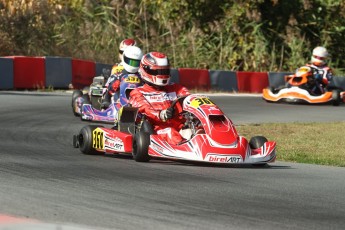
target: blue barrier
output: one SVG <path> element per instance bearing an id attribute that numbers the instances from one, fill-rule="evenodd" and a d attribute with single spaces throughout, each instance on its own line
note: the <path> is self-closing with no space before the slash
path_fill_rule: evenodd
<path id="1" fill-rule="evenodd" d="M 177 83 L 177 84 L 180 83 L 179 78 L 179 73 L 178 69 L 170 69 L 170 72 L 171 78 L 170 82 Z"/>
<path id="2" fill-rule="evenodd" d="M 11 58 L 0 58 L 0 89 L 13 89 L 14 87 L 14 76 L 13 72 L 14 70 L 13 59 Z"/>
<path id="3" fill-rule="evenodd" d="M 71 58 L 55 57 L 51 57 L 47 56 L 49 57 L 45 57 L 45 67 L 46 71 L 45 75 L 46 81 L 46 87 L 63 88 L 68 88 L 69 84 L 72 83 L 72 65 Z"/>
<path id="4" fill-rule="evenodd" d="M 109 69 L 107 70 L 111 71 L 113 65 L 109 64 L 105 64 L 96 62 L 96 76 L 101 76 L 103 72 L 103 69 Z"/>
<path id="5" fill-rule="evenodd" d="M 270 87 L 274 87 L 276 88 L 285 85 L 285 81 L 284 76 L 294 74 L 290 72 L 268 72 L 269 85 Z"/>
<path id="6" fill-rule="evenodd" d="M 209 70 L 211 85 L 211 89 L 213 90 L 226 91 L 233 92 L 237 92 L 238 90 L 238 86 L 236 72 L 234 71 L 211 70 Z"/>

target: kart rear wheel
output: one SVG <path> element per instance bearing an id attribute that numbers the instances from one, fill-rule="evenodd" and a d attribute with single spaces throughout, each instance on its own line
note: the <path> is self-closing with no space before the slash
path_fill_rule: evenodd
<path id="1" fill-rule="evenodd" d="M 75 100 L 79 97 L 82 97 L 83 95 L 82 91 L 78 90 L 74 90 L 72 94 L 72 100 L 71 102 L 73 114 L 76 116 L 79 116 L 79 114 L 75 112 L 76 110 Z"/>
<path id="2" fill-rule="evenodd" d="M 92 147 L 92 140 L 93 142 L 92 135 L 93 131 L 97 128 L 103 126 L 89 125 L 84 127 L 83 127 L 79 133 L 79 134 L 77 137 L 78 141 L 78 145 L 81 152 L 85 154 L 90 155 L 100 154 L 99 152 Z"/>
<path id="3" fill-rule="evenodd" d="M 261 147 L 265 144 L 264 143 L 268 141 L 266 137 L 262 136 L 255 136 L 251 138 L 249 144 L 251 149 L 256 149 Z M 258 163 L 256 164 L 252 164 L 253 166 L 258 167 L 264 167 L 268 164 L 266 163 Z"/>
<path id="4" fill-rule="evenodd" d="M 151 159 L 150 158 L 148 154 L 148 149 L 150 142 L 150 134 L 146 132 L 137 132 L 135 135 L 133 142 L 133 146 L 132 155 L 134 160 L 138 162 L 147 162 Z"/>
<path id="5" fill-rule="evenodd" d="M 333 90 L 332 93 L 332 104 L 335 106 L 339 106 L 341 101 L 340 92 L 339 90 Z"/>

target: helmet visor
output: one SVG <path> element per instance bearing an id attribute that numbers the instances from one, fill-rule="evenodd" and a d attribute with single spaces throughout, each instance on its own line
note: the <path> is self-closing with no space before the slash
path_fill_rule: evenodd
<path id="1" fill-rule="evenodd" d="M 125 56 L 124 58 L 124 62 L 129 65 L 133 67 L 139 67 L 140 63 L 140 60 L 132 59 Z"/>
<path id="2" fill-rule="evenodd" d="M 150 69 L 150 67 L 146 66 L 148 67 L 144 67 L 144 69 L 148 74 L 156 76 L 159 75 L 170 75 L 170 70 L 169 68 L 165 69 Z"/>
<path id="3" fill-rule="evenodd" d="M 326 58 L 327 57 L 322 57 L 314 55 L 312 56 L 315 58 L 321 60 L 325 60 Z"/>

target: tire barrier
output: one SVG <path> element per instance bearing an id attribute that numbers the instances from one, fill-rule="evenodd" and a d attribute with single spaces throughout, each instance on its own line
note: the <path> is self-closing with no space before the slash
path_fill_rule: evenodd
<path id="1" fill-rule="evenodd" d="M 78 89 L 82 89 L 86 86 L 88 86 L 92 83 L 93 79 L 96 75 L 96 67 L 95 62 L 77 59 L 72 59 L 72 82 L 73 88 Z"/>
<path id="2" fill-rule="evenodd" d="M 13 89 L 36 89 L 45 87 L 45 57 L 33 57 L 17 56 L 5 57 L 13 60 Z"/>
<path id="3" fill-rule="evenodd" d="M 276 88 L 285 85 L 285 79 L 284 79 L 286 75 L 290 75 L 294 73 L 291 72 L 268 72 L 268 76 L 269 84 L 270 87 L 274 87 Z"/>
<path id="4" fill-rule="evenodd" d="M 46 87 L 50 87 L 62 89 L 74 88 L 75 89 L 83 89 L 91 84 L 94 76 L 98 76 L 102 74 L 104 68 L 111 69 L 112 65 L 108 64 L 98 63 L 92 61 L 61 57 L 36 57 L 14 56 L 9 56 L 5 57 L 0 57 L 0 90 L 23 89 L 41 89 Z M 217 70 L 183 68 L 173 69 L 171 71 L 171 82 L 179 83 L 190 89 L 194 89 L 207 91 L 211 90 L 225 92 L 262 93 L 262 89 L 269 86 L 278 87 L 285 84 L 284 76 L 293 73 L 287 72 L 248 72 Z M 335 76 L 333 81 L 330 86 L 337 87 L 345 90 L 345 77 L 341 77 Z"/>
<path id="5" fill-rule="evenodd" d="M 0 89 L 2 90 L 9 89 L 13 89 L 14 87 L 14 82 L 13 75 L 14 77 L 13 70 L 13 59 L 9 58 L 0 58 Z"/>
<path id="6" fill-rule="evenodd" d="M 211 86 L 212 90 L 230 92 L 238 92 L 238 86 L 236 72 L 232 71 L 212 70 L 209 71 L 210 76 Z"/>
<path id="7" fill-rule="evenodd" d="M 174 83 L 178 83 L 178 84 L 180 83 L 179 78 L 179 73 L 178 69 L 172 69 L 170 70 L 170 74 L 171 78 L 170 81 Z"/>
<path id="8" fill-rule="evenodd" d="M 239 92 L 252 93 L 262 93 L 262 90 L 265 88 L 269 85 L 268 78 L 268 73 L 266 72 L 236 72 L 238 85 L 238 90 Z"/>
<path id="9" fill-rule="evenodd" d="M 206 69 L 200 69 L 184 68 L 180 68 L 178 69 L 179 75 L 179 83 L 183 85 L 189 89 L 205 90 L 208 91 L 211 89 L 209 71 Z"/>
<path id="10" fill-rule="evenodd" d="M 72 82 L 72 65 L 71 58 L 51 57 L 46 57 L 45 60 L 45 68 L 46 72 L 45 74 L 46 80 L 46 84 L 44 85 L 48 88 L 50 87 L 57 88 L 61 89 L 68 88 L 70 83 Z"/>
<path id="11" fill-rule="evenodd" d="M 111 71 L 113 65 L 100 63 L 97 62 L 95 65 L 96 65 L 96 75 L 94 76 L 101 76 L 103 73 L 103 69 L 109 69 L 107 70 Z"/>

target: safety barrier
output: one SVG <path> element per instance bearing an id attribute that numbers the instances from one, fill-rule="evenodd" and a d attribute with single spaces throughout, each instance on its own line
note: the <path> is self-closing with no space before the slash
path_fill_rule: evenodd
<path id="1" fill-rule="evenodd" d="M 13 75 L 14 77 L 13 70 L 13 60 L 9 58 L 0 58 L 0 89 L 4 90 L 5 89 L 13 89 L 14 87 L 14 85 L 13 80 L 14 82 Z"/>
<path id="2" fill-rule="evenodd" d="M 239 92 L 259 93 L 261 93 L 263 89 L 267 87 L 269 85 L 267 72 L 238 72 L 236 73 L 237 77 L 238 87 Z"/>
<path id="3" fill-rule="evenodd" d="M 103 73 L 103 69 L 106 69 L 111 70 L 113 65 L 100 63 L 97 62 L 96 65 L 96 76 L 101 76 Z"/>
<path id="4" fill-rule="evenodd" d="M 78 89 L 82 89 L 82 88 L 91 84 L 94 76 L 96 75 L 96 69 L 95 62 L 83 60 L 76 59 L 72 59 L 72 84 L 74 88 Z"/>
<path id="5" fill-rule="evenodd" d="M 238 86 L 236 72 L 232 71 L 213 70 L 209 70 L 211 84 L 211 88 L 214 90 L 218 91 L 233 92 L 237 92 L 238 90 Z"/>
<path id="6" fill-rule="evenodd" d="M 209 91 L 211 87 L 210 82 L 209 71 L 206 69 L 202 69 L 184 68 L 180 68 L 178 69 L 179 77 L 179 83 L 190 89 L 196 89 Z"/>
<path id="7" fill-rule="evenodd" d="M 46 82 L 45 86 L 49 88 L 49 87 L 58 88 L 68 88 L 70 83 L 72 82 L 72 65 L 71 58 L 51 57 L 46 57 L 45 60 L 45 68 L 46 72 L 45 76 L 46 78 Z"/>
<path id="8" fill-rule="evenodd" d="M 280 86 L 285 85 L 285 76 L 293 74 L 294 73 L 288 72 L 269 72 L 268 74 L 269 86 L 271 87 L 275 87 L 275 88 Z"/>
<path id="9" fill-rule="evenodd" d="M 9 79 L 13 79 L 13 89 L 24 89 L 41 88 L 45 88 L 45 62 L 44 57 L 35 57 L 15 56 L 10 56 L 5 58 L 12 60 L 13 64 L 13 77 Z"/>
<path id="10" fill-rule="evenodd" d="M 0 90 L 9 89 L 34 89 L 48 87 L 59 88 L 63 89 L 72 87 L 75 89 L 81 89 L 90 85 L 94 76 L 98 76 L 102 74 L 104 68 L 111 70 L 112 65 L 108 64 L 98 63 L 92 61 L 61 57 L 36 57 L 14 56 L 0 57 Z M 263 89 L 270 86 L 274 87 L 278 87 L 285 84 L 284 76 L 293 73 L 287 72 L 248 72 L 217 70 L 198 69 L 188 68 L 173 68 L 171 71 L 171 82 L 179 83 L 190 89 L 195 89 L 207 91 L 211 90 L 225 92 L 234 92 L 261 93 Z M 332 85 L 345 89 L 345 77 L 339 77 L 335 76 Z"/>

